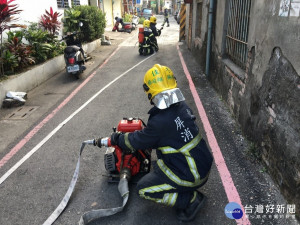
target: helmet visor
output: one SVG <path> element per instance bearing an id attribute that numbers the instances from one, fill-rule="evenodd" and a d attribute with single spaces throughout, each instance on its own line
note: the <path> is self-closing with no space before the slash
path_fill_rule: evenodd
<path id="1" fill-rule="evenodd" d="M 175 88 L 173 89 L 167 90 L 160 93 L 155 96 L 152 100 L 153 104 L 158 108 L 161 109 L 165 109 L 171 106 L 171 105 L 185 100 L 185 99 L 182 93 L 179 88 Z"/>

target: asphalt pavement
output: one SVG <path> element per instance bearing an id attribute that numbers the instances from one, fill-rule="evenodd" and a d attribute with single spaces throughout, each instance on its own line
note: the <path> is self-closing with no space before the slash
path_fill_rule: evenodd
<path id="1" fill-rule="evenodd" d="M 210 84 L 206 76 L 184 42 L 179 42 L 179 26 L 171 16 L 170 27 L 165 27 L 158 39 L 160 50 L 151 57 L 139 56 L 137 48 L 137 30 L 130 34 L 107 31 L 105 33 L 111 40 L 112 45 L 101 46 L 91 53 L 92 59 L 87 62 L 87 69 L 78 80 L 63 71 L 28 93 L 28 99 L 24 107 L 28 112 L 23 118 L 15 119 L 10 118 L 22 107 L 0 110 L 0 180 L 4 181 L 0 183 L 0 224 L 42 224 L 60 202 L 66 191 L 73 174 L 77 160 L 79 146 L 81 141 L 100 136 L 108 135 L 112 129 L 123 116 L 136 116 L 147 120 L 147 112 L 150 106 L 141 88 L 143 76 L 147 69 L 157 63 L 169 66 L 175 74 L 179 86 L 197 118 L 202 135 L 209 144 L 215 159 L 209 180 L 201 190 L 208 198 L 206 205 L 191 224 L 298 224 L 291 211 L 288 215 L 287 210 L 293 203 L 287 203 L 261 163 L 251 155 L 252 145 L 246 139 L 226 106 Z M 54 224 L 76 224 L 83 212 L 93 209 L 112 207 L 122 203 L 115 184 L 108 184 L 98 172 L 103 173 L 103 155 L 100 150 L 88 149 L 82 159 L 81 170 L 75 190 L 66 209 Z M 135 187 L 132 183 L 129 202 L 123 212 L 91 224 L 185 224 L 177 221 L 173 210 L 139 198 L 134 191 Z M 248 218 L 244 215 L 241 219 L 234 219 L 225 213 L 229 202 L 235 202 L 247 212 Z M 33 150 L 41 147 L 42 149 L 32 155 L 11 173 L 8 173 Z M 158 28 L 164 18 L 158 15 Z M 269 210 L 273 205 L 273 212 Z M 61 130 L 55 131 L 58 126 Z"/>

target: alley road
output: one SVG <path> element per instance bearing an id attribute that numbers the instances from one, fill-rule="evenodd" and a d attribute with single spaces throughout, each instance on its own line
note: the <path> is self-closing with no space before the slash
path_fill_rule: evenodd
<path id="1" fill-rule="evenodd" d="M 72 178 L 78 158 L 80 146 L 83 141 L 99 137 L 109 136 L 122 117 L 138 117 L 147 122 L 147 113 L 151 106 L 142 88 L 144 73 L 156 63 L 169 66 L 173 71 L 187 102 L 192 108 L 203 136 L 209 143 L 215 159 L 209 180 L 201 190 L 209 199 L 194 221 L 186 224 L 210 224 L 214 225 L 227 224 L 298 224 L 293 218 L 277 218 L 261 213 L 261 217 L 257 217 L 256 205 L 287 205 L 274 184 L 260 165 L 254 162 L 248 154 L 249 147 L 224 104 L 212 88 L 193 57 L 184 44 L 178 42 L 179 25 L 170 16 L 170 27 L 165 27 L 158 39 L 160 50 L 152 56 L 139 56 L 137 45 L 137 31 L 131 35 L 120 33 L 124 40 L 110 55 L 104 63 L 79 80 L 67 80 L 70 90 L 64 92 L 61 83 L 52 84 L 52 94 L 60 95 L 60 101 L 50 106 L 48 111 L 42 114 L 36 109 L 30 116 L 39 118 L 24 132 L 15 132 L 19 135 L 1 152 L 1 159 L 34 130 L 21 149 L 0 168 L 0 199 L 0 225 L 38 225 L 43 223 L 59 204 L 66 192 Z M 54 224 L 69 225 L 77 224 L 82 214 L 93 209 L 117 207 L 123 204 L 116 185 L 107 182 L 105 175 L 104 158 L 105 148 L 87 146 L 82 154 L 79 178 L 70 201 L 65 210 Z M 124 211 L 112 216 L 96 221 L 92 224 L 130 225 L 134 224 L 165 225 L 184 224 L 177 221 L 174 209 L 159 205 L 139 198 L 135 189 L 135 184 L 130 184 L 130 199 Z M 249 215 L 249 220 L 245 217 L 237 220 L 228 218 L 224 212 L 226 205 L 232 200 L 248 207 L 252 206 L 253 210 Z M 3 124 L 14 126 L 15 122 L 10 122 L 1 118 Z M 6 173 L 18 163 L 20 164 L 11 174 Z M 158 28 L 163 21 L 163 17 L 158 16 Z M 38 102 L 30 98 L 26 104 L 33 104 Z M 28 95 L 38 97 L 34 90 Z M 61 88 L 59 93 L 55 92 L 55 87 Z M 40 95 L 45 97 L 48 92 Z M 42 122 L 43 126 L 37 127 Z M 39 94 L 44 90 L 38 90 Z M 38 104 L 49 104 L 45 102 Z"/>

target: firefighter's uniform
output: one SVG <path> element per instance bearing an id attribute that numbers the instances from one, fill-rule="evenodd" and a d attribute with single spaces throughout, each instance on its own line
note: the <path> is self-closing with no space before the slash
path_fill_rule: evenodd
<path id="1" fill-rule="evenodd" d="M 169 14 L 168 9 L 165 9 L 164 12 L 164 21 L 162 25 L 163 27 L 165 23 L 167 23 L 167 27 L 169 27 Z"/>
<path id="2" fill-rule="evenodd" d="M 177 87 L 176 79 L 174 78 L 173 73 L 169 68 L 157 64 L 146 73 L 144 80 L 144 87 L 149 99 L 155 106 L 148 112 L 150 114 L 147 125 L 143 130 L 119 135 L 117 143 L 124 151 L 131 152 L 141 149 L 156 149 L 157 157 L 157 165 L 154 166 L 154 171 L 144 176 L 138 183 L 138 192 L 141 197 L 163 204 L 175 207 L 181 209 L 185 209 L 193 198 L 197 194 L 196 189 L 203 185 L 207 181 L 213 159 L 211 154 L 195 123 L 195 117 L 190 109 L 184 101 L 184 98 L 181 92 Z"/>
<path id="3" fill-rule="evenodd" d="M 140 55 L 145 55 L 152 54 L 153 52 L 158 50 L 158 48 L 157 44 L 156 39 L 150 28 L 150 22 L 149 20 L 145 20 L 143 24 L 144 30 L 144 41 L 139 46 L 139 51 Z"/>
<path id="4" fill-rule="evenodd" d="M 159 50 L 157 41 L 156 37 L 161 35 L 161 30 L 158 30 L 156 27 L 156 18 L 155 16 L 151 16 L 150 19 L 150 28 L 154 36 L 153 40 L 153 44 L 154 42 L 156 49 L 155 47 L 155 51 L 158 51 Z"/>
<path id="5" fill-rule="evenodd" d="M 200 187 L 206 182 L 212 163 L 212 157 L 206 145 L 205 141 L 201 137 L 198 129 L 195 123 L 193 114 L 185 102 L 180 102 L 170 106 L 169 108 L 163 110 L 153 107 L 149 112 L 150 116 L 146 127 L 141 131 L 121 135 L 119 141 L 119 146 L 123 149 L 128 148 L 132 150 L 145 149 L 157 149 L 157 163 L 154 174 L 148 174 L 138 183 L 139 195 L 144 198 L 152 200 L 156 202 L 180 208 L 185 208 L 188 204 L 192 197 L 193 191 Z M 148 180 L 148 175 L 150 175 L 151 180 Z"/>

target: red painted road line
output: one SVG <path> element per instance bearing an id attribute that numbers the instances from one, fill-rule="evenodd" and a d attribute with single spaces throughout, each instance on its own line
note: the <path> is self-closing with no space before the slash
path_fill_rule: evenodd
<path id="1" fill-rule="evenodd" d="M 82 82 L 68 97 L 55 109 L 44 119 L 28 133 L 25 137 L 4 156 L 0 161 L 0 168 L 6 164 L 26 143 L 50 120 L 56 115 L 56 113 L 60 111 L 79 91 L 93 78 L 96 73 L 96 71 L 94 71 L 91 75 Z M 101 69 L 110 59 L 119 49 L 121 47 L 118 47 L 97 69 Z"/>
<path id="2" fill-rule="evenodd" d="M 234 202 L 238 203 L 243 208 L 239 194 L 235 186 L 230 173 L 227 167 L 223 156 L 209 121 L 202 103 L 196 89 L 182 55 L 179 49 L 178 44 L 177 46 L 178 53 L 181 61 L 182 66 L 189 83 L 190 89 L 194 98 L 195 103 L 197 107 L 199 115 L 203 124 L 207 137 L 210 146 L 214 157 L 214 160 L 221 178 L 227 197 L 229 202 Z M 249 225 L 251 224 L 247 217 L 244 215 L 240 220 L 236 220 L 237 224 Z"/>

